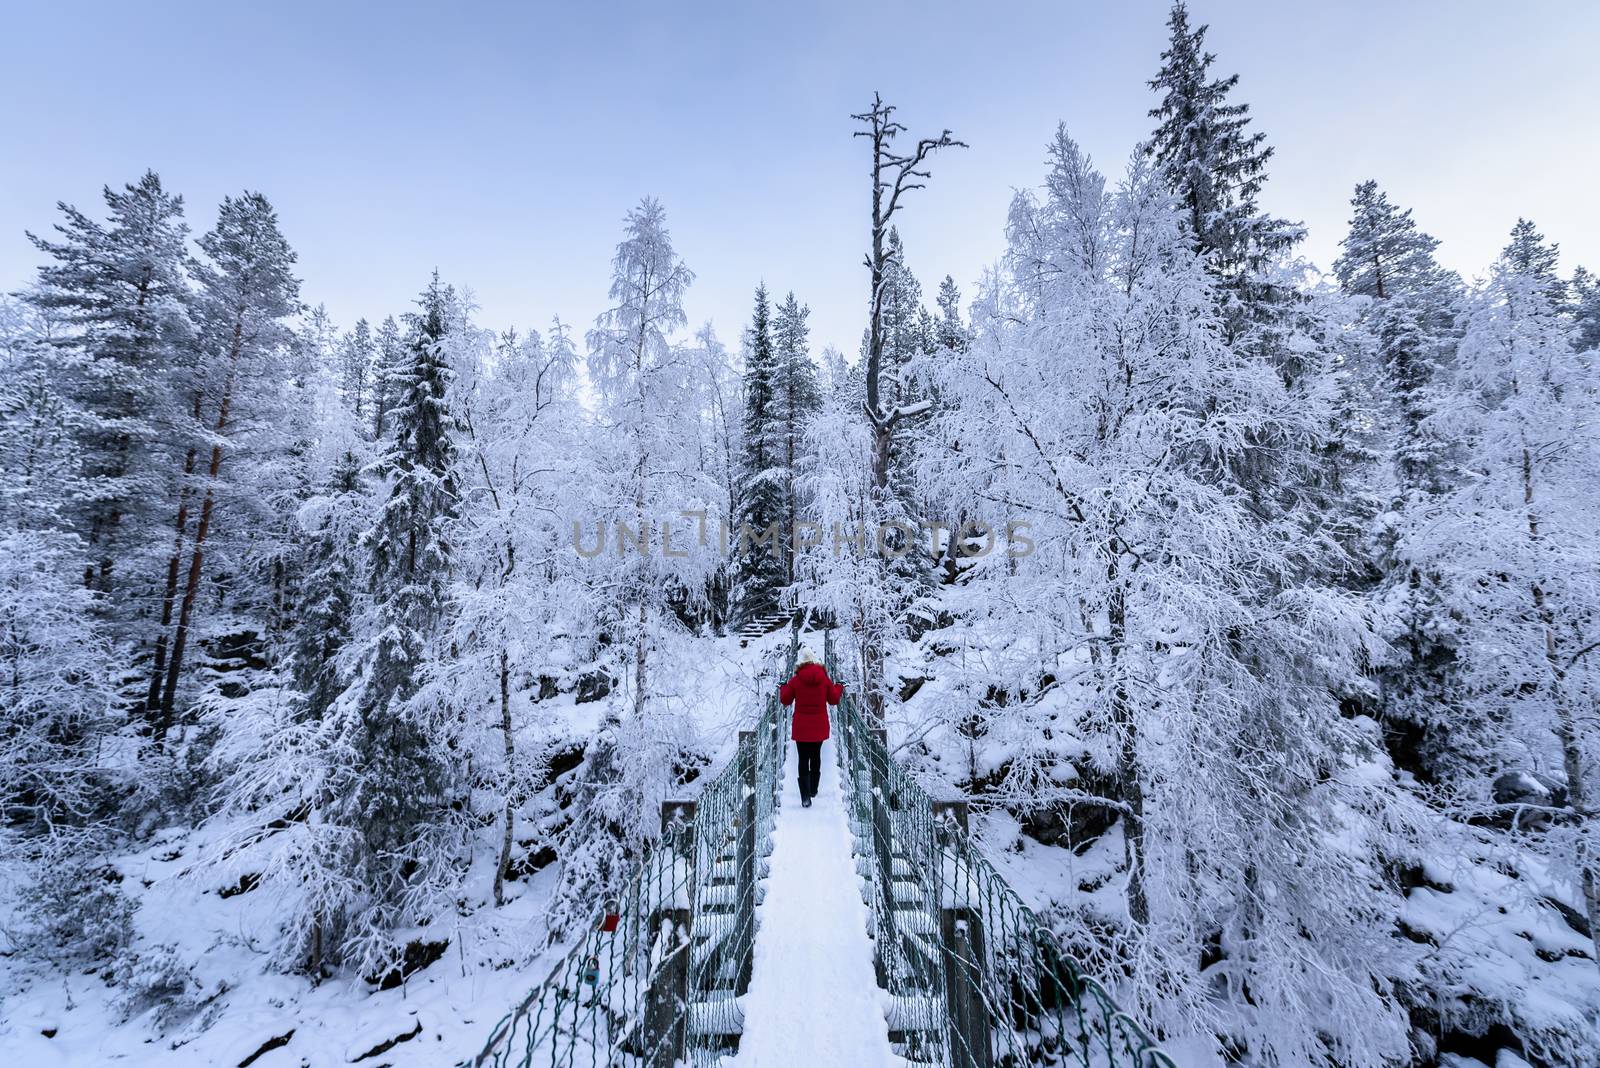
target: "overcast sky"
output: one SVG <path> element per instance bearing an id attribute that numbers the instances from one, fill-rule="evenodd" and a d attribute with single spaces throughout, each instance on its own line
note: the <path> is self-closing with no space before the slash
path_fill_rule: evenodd
<path id="1" fill-rule="evenodd" d="M 1165 39 L 1165 3 L 769 3 L 228 3 L 31 3 L 5 0 L 0 54 L 0 289 L 25 284 L 38 258 L 22 231 L 48 229 L 59 198 L 99 214 L 98 189 L 155 168 L 186 200 L 193 230 L 208 229 L 221 196 L 247 188 L 267 193 L 298 256 L 306 301 L 325 302 L 340 326 L 406 309 L 433 269 L 476 294 L 486 326 L 543 326 L 554 313 L 585 330 L 603 306 L 622 215 L 645 194 L 663 199 L 676 246 L 699 278 L 686 299 L 692 325 L 710 318 L 729 345 L 736 343 L 757 280 L 811 304 L 815 341 L 856 351 L 865 315 L 866 143 L 852 138 L 850 116 L 880 90 L 915 134 L 949 127 L 972 147 L 939 156 L 929 188 L 911 200 L 902 222 L 909 258 L 929 300 L 946 272 L 970 295 L 979 271 L 997 256 L 1011 191 L 1040 182 L 1044 145 L 1060 121 L 1112 176 L 1150 128 L 1148 82 Z M 1580 262 L 1600 270 L 1600 4 L 1589 0 L 1384 0 L 1309 4 L 1267 0 L 1194 0 L 1191 18 L 1209 23 L 1217 73 L 1240 72 L 1238 93 L 1276 149 L 1263 206 L 1311 226 L 1307 254 L 1325 267 L 1337 251 L 1353 185 L 1371 176 L 1442 242 L 1443 261 L 1469 275 L 1483 271 L 1520 213 L 1561 244 L 1563 272 Z"/>

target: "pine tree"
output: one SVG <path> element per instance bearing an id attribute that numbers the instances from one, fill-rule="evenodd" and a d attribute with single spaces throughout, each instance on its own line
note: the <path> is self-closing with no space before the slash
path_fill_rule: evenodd
<path id="1" fill-rule="evenodd" d="M 930 400 L 917 382 L 917 364 L 931 352 L 936 328 L 922 302 L 921 284 L 905 261 L 905 251 L 899 232 L 891 227 L 886 241 L 887 257 L 881 301 L 881 363 L 880 394 L 884 403 L 898 409 L 925 411 Z M 890 520 L 896 523 L 912 522 L 916 504 L 913 473 L 917 427 L 909 421 L 897 424 L 888 431 L 887 462 Z M 914 551 L 896 556 L 893 569 L 897 582 L 921 582 L 925 576 Z M 890 542 L 895 554 L 905 547 L 900 530 L 890 533 Z"/>
<path id="2" fill-rule="evenodd" d="M 1396 436 L 1396 466 L 1402 493 L 1440 492 L 1444 476 L 1444 447 L 1428 425 L 1435 382 L 1449 356 L 1457 280 L 1438 265 L 1434 255 L 1438 241 L 1415 227 L 1410 210 L 1398 211 L 1372 180 L 1356 187 L 1350 228 L 1333 269 L 1346 292 L 1372 298 L 1376 304 L 1369 318 L 1385 376 L 1384 391 L 1389 394 L 1400 418 Z"/>
<path id="3" fill-rule="evenodd" d="M 99 604 L 131 608 L 145 562 L 137 557 L 159 526 L 171 470 L 170 455 L 194 430 L 186 418 L 193 363 L 190 294 L 184 270 L 186 233 L 181 197 L 166 193 L 156 173 L 150 172 L 121 191 L 103 190 L 109 218 L 104 225 L 65 203 L 58 205 L 66 219 L 55 227 L 61 240 L 51 241 L 29 234 L 30 241 L 55 262 L 40 268 L 37 283 L 26 298 L 69 328 L 51 341 L 61 359 L 55 377 L 74 412 L 82 495 L 70 504 L 70 522 L 88 543 L 91 558 L 84 580 L 98 592 L 119 594 Z"/>
<path id="4" fill-rule="evenodd" d="M 1354 212 L 1347 235 L 1342 243 L 1343 253 L 1335 260 L 1334 271 L 1346 292 L 1368 296 L 1381 300 L 1431 287 L 1442 273 L 1432 254 L 1440 242 L 1416 228 L 1410 208 L 1402 211 L 1395 208 L 1373 180 L 1358 184 L 1351 202 Z"/>
<path id="5" fill-rule="evenodd" d="M 747 333 L 744 377 L 743 452 L 740 472 L 741 508 L 734 530 L 735 613 L 738 620 L 746 623 L 775 613 L 785 576 L 783 525 L 785 511 L 784 436 L 780 391 L 782 370 L 773 337 L 770 303 L 764 283 L 756 289 L 752 321 Z"/>
<path id="6" fill-rule="evenodd" d="M 1300 238 L 1299 228 L 1260 213 L 1257 201 L 1273 151 L 1261 131 L 1249 132 L 1249 104 L 1229 102 L 1240 76 L 1211 79 L 1210 68 L 1216 57 L 1203 48 L 1207 25 L 1190 30 L 1186 5 L 1180 0 L 1169 13 L 1170 38 L 1160 71 L 1149 84 L 1163 99 L 1149 114 L 1160 122 L 1146 148 L 1165 172 L 1183 211 L 1192 246 L 1218 276 L 1236 284 Z"/>
<path id="7" fill-rule="evenodd" d="M 185 652 L 201 587 L 206 545 L 220 495 L 223 461 L 233 432 L 253 397 L 248 384 L 257 379 L 272 381 L 281 370 L 267 367 L 290 338 L 283 320 L 296 309 L 299 282 L 291 273 L 296 257 L 279 230 L 275 211 L 261 193 L 246 192 L 238 198 L 224 197 L 216 226 L 199 240 L 205 258 L 193 268 L 201 289 L 197 305 L 206 388 L 195 392 L 195 412 L 210 403 L 204 417 L 210 443 L 201 491 L 191 484 L 201 477 L 194 448 L 186 458 L 179 492 L 174 549 L 169 562 L 161 625 L 157 638 L 151 693 L 161 686 L 156 732 L 159 738 L 172 723 Z M 171 637 L 170 660 L 166 660 L 167 627 L 177 595 L 180 565 L 186 547 L 189 552 L 187 576 Z M 186 526 L 192 494 L 201 495 L 201 506 L 192 538 Z"/>
<path id="8" fill-rule="evenodd" d="M 1408 547 L 1411 532 L 1432 522 L 1438 498 L 1457 481 L 1450 446 L 1434 418 L 1455 343 L 1454 322 L 1458 283 L 1433 257 L 1439 242 L 1416 227 L 1410 210 L 1398 210 L 1372 180 L 1356 186 L 1351 225 L 1334 270 L 1346 291 L 1371 299 L 1363 318 L 1375 350 L 1377 372 L 1367 386 L 1379 424 L 1385 428 L 1394 494 L 1385 512 L 1391 519 L 1372 540 L 1371 561 L 1382 577 L 1375 590 L 1380 631 L 1394 650 L 1377 671 L 1386 722 L 1421 734 L 1420 745 L 1391 728 L 1390 739 L 1406 742 L 1397 753 L 1427 778 L 1440 778 L 1478 755 L 1459 741 L 1467 714 L 1461 703 L 1457 661 L 1460 627 L 1445 606 L 1438 575 L 1414 558 Z"/>

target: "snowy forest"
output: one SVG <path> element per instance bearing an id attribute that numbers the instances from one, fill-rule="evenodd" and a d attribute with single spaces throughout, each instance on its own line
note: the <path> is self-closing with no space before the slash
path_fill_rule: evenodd
<path id="1" fill-rule="evenodd" d="M 813 345 L 806 302 L 772 265 L 736 338 L 687 319 L 694 269 L 674 251 L 668 203 L 621 204 L 606 311 L 592 322 L 484 323 L 465 280 L 431 276 L 354 322 L 336 322 L 299 280 L 294 223 L 257 190 L 196 206 L 157 174 L 107 175 L 103 203 L 60 206 L 29 286 L 0 297 L 0 1045 L 22 1064 L 449 1064 L 470 1056 L 659 834 L 661 808 L 724 763 L 768 656 L 804 627 L 920 781 L 969 801 L 975 841 L 1179 1065 L 1503 1068 L 1600 1064 L 1600 276 L 1569 262 L 1534 219 L 1506 218 L 1504 252 L 1469 279 L 1440 266 L 1425 204 L 1395 203 L 1376 179 L 1355 186 L 1336 261 L 1308 263 L 1302 226 L 1259 207 L 1274 157 L 1240 83 L 1180 1 L 1148 70 L 1150 129 L 1120 160 L 1091 162 L 1064 124 L 1038 131 L 1042 169 L 1015 176 L 1002 260 L 964 282 L 915 277 L 900 226 L 947 158 L 983 151 L 981 134 L 892 107 L 892 85 L 838 122 L 860 156 L 860 299 L 860 351 Z"/>

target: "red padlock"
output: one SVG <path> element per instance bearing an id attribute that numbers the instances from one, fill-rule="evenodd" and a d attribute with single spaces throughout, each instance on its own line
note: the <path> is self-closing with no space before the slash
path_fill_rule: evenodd
<path id="1" fill-rule="evenodd" d="M 608 933 L 615 932 L 619 924 L 620 918 L 620 910 L 616 901 L 612 899 L 605 903 L 603 917 L 600 924 L 600 931 Z"/>

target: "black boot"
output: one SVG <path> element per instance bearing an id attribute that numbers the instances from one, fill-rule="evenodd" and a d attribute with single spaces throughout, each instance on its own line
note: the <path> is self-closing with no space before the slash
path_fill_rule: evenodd
<path id="1" fill-rule="evenodd" d="M 805 808 L 809 808 L 812 804 L 812 800 L 810 796 L 804 796 L 802 799 L 802 806 Z"/>

